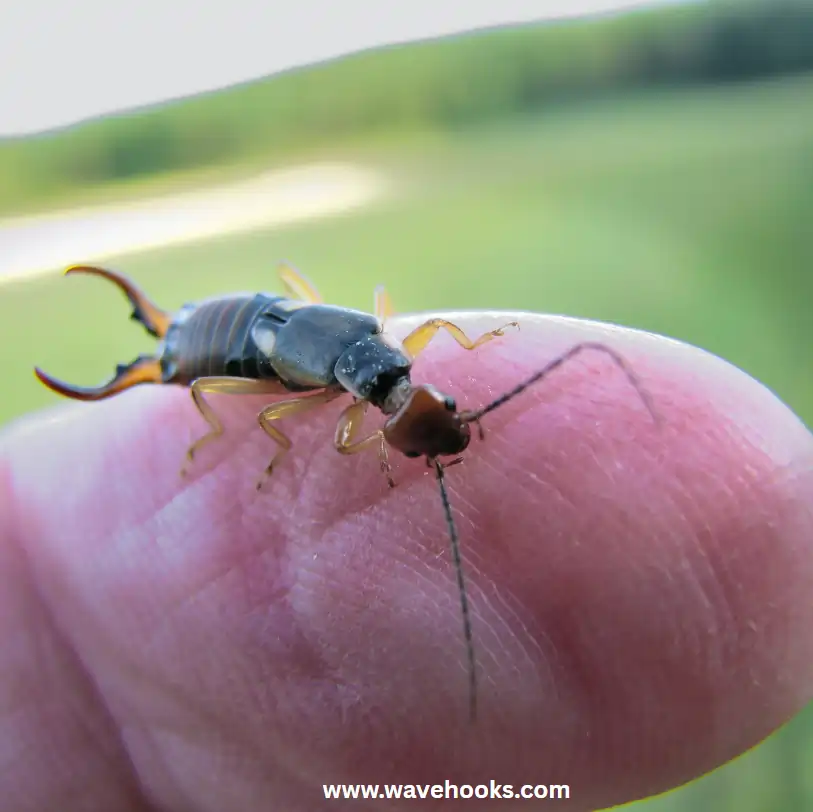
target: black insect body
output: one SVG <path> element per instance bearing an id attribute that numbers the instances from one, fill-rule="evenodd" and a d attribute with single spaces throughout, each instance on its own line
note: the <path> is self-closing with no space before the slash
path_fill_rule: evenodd
<path id="1" fill-rule="evenodd" d="M 436 473 L 449 532 L 460 595 L 469 670 L 470 712 L 473 719 L 476 713 L 477 688 L 475 656 L 458 540 L 444 479 L 444 469 L 457 461 L 470 442 L 472 424 L 511 399 L 580 352 L 592 349 L 608 354 L 628 376 L 654 417 L 649 398 L 622 357 L 605 344 L 580 342 L 508 392 L 479 410 L 459 412 L 455 401 L 428 384 L 415 385 L 410 376 L 413 361 L 441 328 L 447 331 L 463 349 L 471 350 L 504 334 L 512 322 L 472 340 L 455 324 L 440 318 L 428 319 L 399 342 L 384 331 L 385 320 L 393 313 L 389 298 L 381 287 L 376 292 L 374 314 L 324 304 L 316 289 L 296 270 L 284 264 L 278 272 L 288 296 L 261 293 L 233 294 L 185 306 L 172 315 L 156 307 L 131 280 L 109 269 L 81 265 L 69 268 L 65 274 L 83 273 L 104 277 L 121 288 L 133 307 L 132 317 L 161 342 L 157 352 L 117 367 L 115 376 L 106 384 L 93 388 L 74 387 L 35 369 L 39 381 L 57 393 L 78 400 L 101 400 L 143 383 L 189 386 L 194 403 L 211 429 L 187 449 L 187 464 L 201 448 L 222 434 L 224 429 L 205 394 L 290 394 L 294 396 L 263 408 L 258 415 L 258 423 L 279 448 L 257 483 L 258 490 L 293 444 L 274 422 L 319 407 L 343 395 L 353 395 L 353 402 L 340 414 L 333 445 L 342 455 L 375 449 L 390 486 L 394 486 L 387 454 L 389 446 L 409 457 L 424 457 Z M 371 404 L 386 415 L 384 427 L 360 437 L 365 412 Z M 442 464 L 441 457 L 455 458 Z"/>

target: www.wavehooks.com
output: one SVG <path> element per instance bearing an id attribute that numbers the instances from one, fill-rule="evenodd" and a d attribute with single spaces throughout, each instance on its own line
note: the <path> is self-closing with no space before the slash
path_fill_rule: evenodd
<path id="1" fill-rule="evenodd" d="M 425 785 L 398 784 L 392 785 L 355 785 L 349 784 L 323 785 L 325 798 L 346 799 L 448 799 L 452 798 L 503 799 L 546 799 L 557 800 L 571 798 L 569 785 L 524 784 L 516 790 L 511 784 L 500 784 L 492 779 L 489 784 L 470 785 L 466 784 L 458 785 L 447 781 L 443 784 Z"/>

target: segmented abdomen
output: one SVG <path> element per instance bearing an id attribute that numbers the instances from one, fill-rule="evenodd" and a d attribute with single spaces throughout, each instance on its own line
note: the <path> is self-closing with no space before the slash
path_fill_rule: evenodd
<path id="1" fill-rule="evenodd" d="M 251 335 L 252 327 L 260 315 L 276 299 L 262 294 L 238 294 L 230 297 L 224 297 L 189 306 L 180 310 L 166 336 L 162 361 L 166 381 L 187 385 L 197 378 L 215 376 L 273 379 L 278 377 L 264 355 L 259 351 Z"/>

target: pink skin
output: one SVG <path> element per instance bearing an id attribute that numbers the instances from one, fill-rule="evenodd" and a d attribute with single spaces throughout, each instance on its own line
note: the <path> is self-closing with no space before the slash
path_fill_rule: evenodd
<path id="1" fill-rule="evenodd" d="M 253 419 L 264 401 L 251 397 L 214 398 L 229 437 L 202 451 L 185 482 L 177 476 L 185 449 L 205 429 L 185 389 L 144 386 L 99 404 L 66 404 L 17 424 L 0 437 L 0 720 L 0 796 L 8 810 L 315 810 L 352 807 L 322 799 L 325 782 L 570 784 L 572 802 L 561 807 L 585 811 L 665 790 L 713 768 L 753 745 L 800 709 L 813 693 L 813 437 L 784 405 L 748 376 L 697 350 L 650 336 L 581 322 L 518 314 L 522 329 L 468 354 L 442 334 L 417 361 L 414 376 L 456 396 L 460 409 L 485 403 L 578 340 L 610 341 L 640 374 L 665 424 L 658 429 L 623 375 L 606 356 L 589 352 L 484 420 L 485 442 L 473 439 L 464 463 L 447 473 L 463 549 L 479 673 L 479 720 L 470 726 L 459 601 L 437 486 L 425 463 L 392 456 L 399 488 L 389 491 L 373 453 L 344 458 L 331 448 L 334 425 L 346 399 L 285 423 L 295 447 L 259 495 L 253 484 L 274 450 Z M 472 337 L 514 316 L 454 314 Z M 392 322 L 397 335 L 416 323 L 413 317 Z M 503 808 L 497 800 L 459 808 Z"/>

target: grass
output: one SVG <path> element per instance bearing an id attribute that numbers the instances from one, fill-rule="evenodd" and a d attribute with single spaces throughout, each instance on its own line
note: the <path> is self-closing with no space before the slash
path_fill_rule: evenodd
<path id="1" fill-rule="evenodd" d="M 229 289 L 273 289 L 275 260 L 288 257 L 309 274 L 330 301 L 368 309 L 374 285 L 386 282 L 400 311 L 457 307 L 518 307 L 610 320 L 674 336 L 722 355 L 764 382 L 813 426 L 813 322 L 808 313 L 813 294 L 813 77 L 764 84 L 623 98 L 458 132 L 456 137 L 380 146 L 374 157 L 396 182 L 396 195 L 374 208 L 326 220 L 132 255 L 118 263 L 167 307 Z M 126 320 L 127 304 L 99 280 L 42 278 L 0 287 L 0 360 L 8 381 L 0 407 L 0 422 L 55 401 L 30 375 L 35 363 L 68 380 L 89 384 L 109 374 L 114 364 L 150 347 L 150 341 Z M 805 776 L 813 751 L 813 708 L 764 745 L 713 776 L 639 807 L 664 812 L 693 808 L 753 811 L 802 809 L 813 802 L 813 786 Z"/>
<path id="2" fill-rule="evenodd" d="M 746 65 L 759 60 L 760 54 L 785 55 L 789 49 L 772 47 L 774 36 L 756 8 L 707 9 L 703 3 L 642 9 L 586 20 L 533 24 L 366 51 L 214 92 L 85 122 L 27 138 L 0 138 L 0 213 L 25 213 L 33 206 L 59 206 L 78 192 L 86 199 L 100 199 L 115 191 L 136 192 L 162 175 L 205 172 L 260 160 L 272 162 L 351 140 L 387 138 L 391 135 L 436 128 L 442 130 L 461 122 L 482 121 L 531 106 L 547 108 L 548 103 L 662 80 L 663 60 L 686 81 L 697 83 L 719 46 L 716 31 L 754 27 L 756 13 L 762 35 L 749 43 Z M 679 47 L 686 38 L 697 43 L 689 55 Z M 797 30 L 806 31 L 801 18 Z"/>
<path id="3" fill-rule="evenodd" d="M 461 133 L 456 139 L 426 139 L 419 147 L 379 148 L 374 161 L 396 181 L 397 196 L 382 205 L 346 216 L 133 255 L 120 264 L 167 306 L 232 288 L 259 289 L 275 286 L 274 262 L 288 257 L 314 278 L 330 300 L 367 308 L 374 285 L 385 281 L 401 310 L 453 307 L 522 307 L 615 321 L 675 336 L 723 355 L 772 387 L 807 420 L 813 423 L 813 378 L 799 371 L 811 369 L 812 327 L 807 308 L 812 288 L 813 233 L 807 219 L 813 207 L 813 78 L 743 88 L 630 98 Z M 85 381 L 107 374 L 113 360 L 151 345 L 123 320 L 127 305 L 97 280 L 42 278 L 3 286 L 0 290 L 0 356 L 10 384 L 0 406 L 0 422 L 51 401 L 29 374 L 36 361 L 59 375 Z"/>

